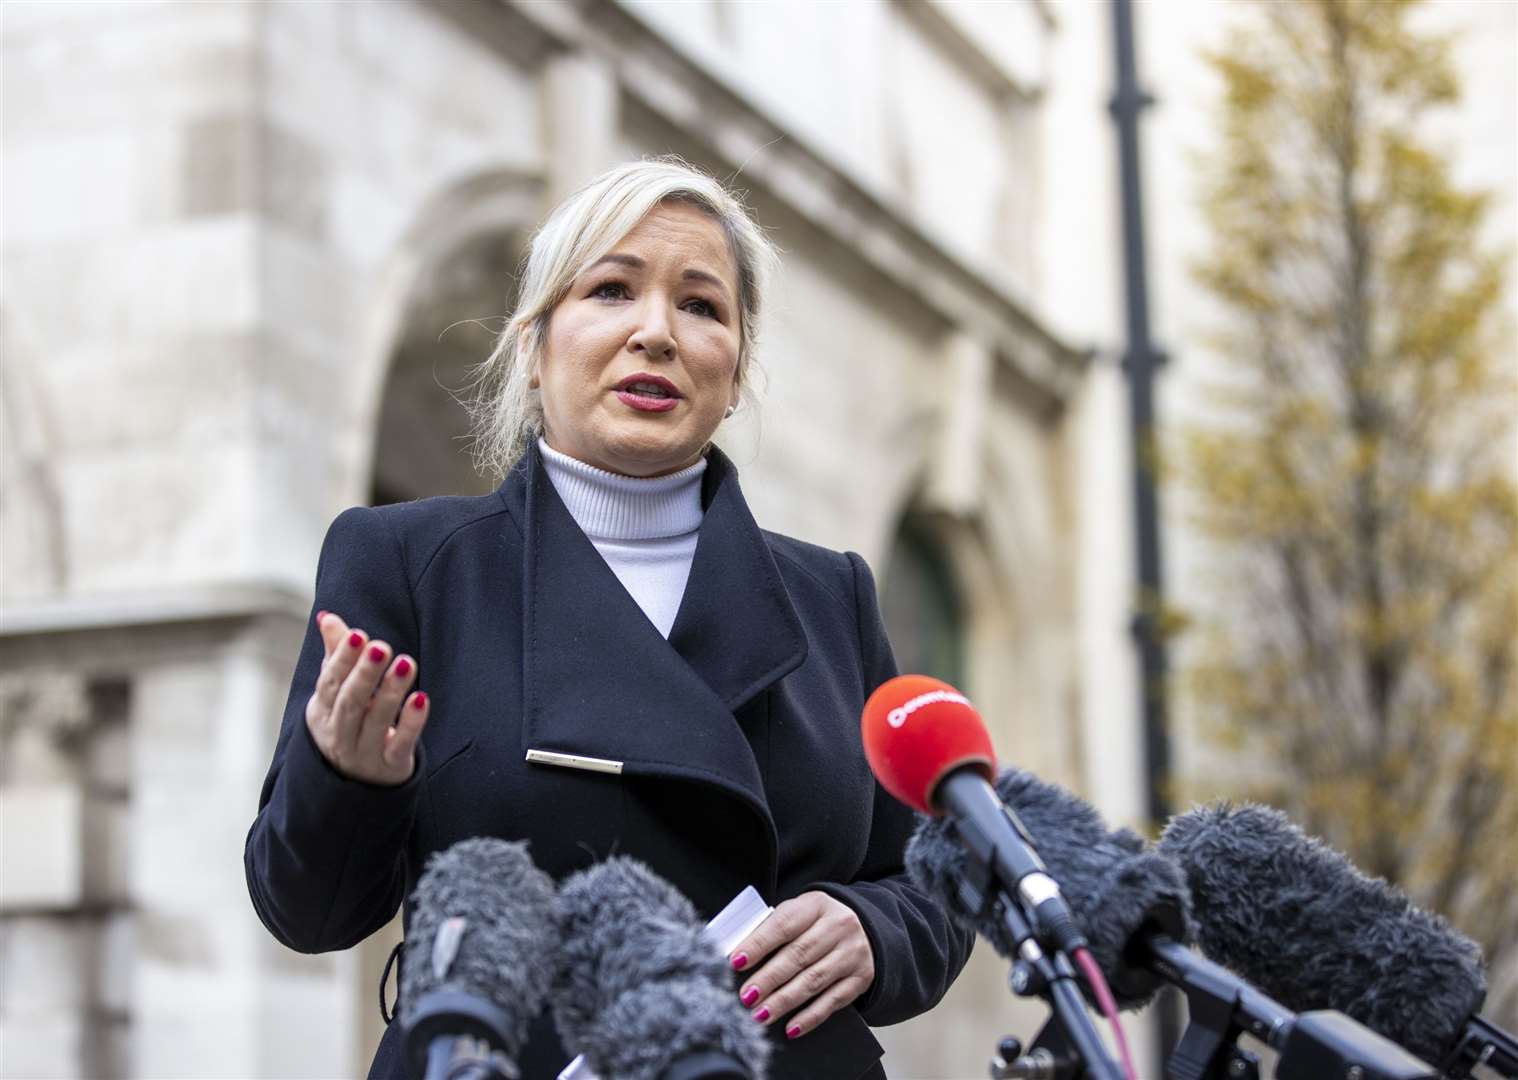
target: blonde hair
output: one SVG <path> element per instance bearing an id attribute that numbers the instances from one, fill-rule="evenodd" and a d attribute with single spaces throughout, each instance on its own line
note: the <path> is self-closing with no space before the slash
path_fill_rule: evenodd
<path id="1" fill-rule="evenodd" d="M 621 164 L 598 177 L 560 203 L 533 238 L 521 272 L 518 305 L 498 336 L 490 356 L 474 369 L 471 410 L 474 461 L 479 472 L 502 477 L 522 456 L 542 431 L 542 405 L 539 391 L 529 388 L 530 377 L 542 360 L 552 311 L 578 276 L 609 252 L 657 206 L 673 201 L 691 205 L 710 215 L 725 233 L 737 272 L 740 340 L 737 377 L 743 400 L 753 403 L 749 374 L 756 348 L 762 297 L 779 261 L 778 251 L 737 197 L 714 178 L 676 157 L 662 157 Z"/>

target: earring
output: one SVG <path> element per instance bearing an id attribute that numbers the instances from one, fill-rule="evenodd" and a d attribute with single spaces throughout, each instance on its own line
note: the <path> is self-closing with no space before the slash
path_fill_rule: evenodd
<path id="1" fill-rule="evenodd" d="M 730 406 L 725 410 L 724 418 L 729 418 L 734 415 L 736 406 Z"/>

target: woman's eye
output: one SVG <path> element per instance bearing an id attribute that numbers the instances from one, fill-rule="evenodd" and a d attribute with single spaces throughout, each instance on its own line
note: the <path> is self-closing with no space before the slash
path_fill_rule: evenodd
<path id="1" fill-rule="evenodd" d="M 606 298 L 626 298 L 628 289 L 620 282 L 612 281 L 602 283 L 593 289 L 591 295 Z"/>
<path id="2" fill-rule="evenodd" d="M 694 299 L 688 303 L 687 308 L 697 314 L 710 318 L 717 318 L 717 313 L 716 308 L 708 301 L 701 299 Z"/>

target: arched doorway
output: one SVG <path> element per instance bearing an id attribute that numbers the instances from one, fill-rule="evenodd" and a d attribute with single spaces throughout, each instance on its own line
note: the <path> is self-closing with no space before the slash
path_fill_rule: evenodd
<path id="1" fill-rule="evenodd" d="M 519 229 L 501 229 L 471 237 L 419 273 L 382 393 L 373 461 L 370 502 L 377 505 L 443 494 L 474 495 L 492 492 L 498 480 L 474 472 L 469 453 L 469 417 L 463 404 L 473 367 L 485 359 L 516 300 L 516 274 L 525 240 Z"/>
<path id="2" fill-rule="evenodd" d="M 909 514 L 902 522 L 894 540 L 881 589 L 882 612 L 900 671 L 907 673 L 927 674 L 946 681 L 968 693 L 966 678 L 965 605 L 958 582 L 943 541 L 925 515 Z"/>

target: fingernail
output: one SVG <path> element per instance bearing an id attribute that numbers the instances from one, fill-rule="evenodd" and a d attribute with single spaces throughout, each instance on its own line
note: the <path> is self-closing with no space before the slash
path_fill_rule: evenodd
<path id="1" fill-rule="evenodd" d="M 787 1029 L 786 1033 L 787 1039 L 796 1039 L 801 1033 L 801 1029 L 797 1025 L 793 1025 Z"/>
<path id="2" fill-rule="evenodd" d="M 385 654 L 384 650 L 377 645 L 370 647 L 368 655 L 371 661 L 377 663 L 383 661 Z"/>
<path id="3" fill-rule="evenodd" d="M 745 990 L 741 996 L 741 1001 L 745 1007 L 752 1006 L 759 997 L 759 992 L 757 988 L 751 986 Z"/>
<path id="4" fill-rule="evenodd" d="M 319 625 L 328 613 L 324 610 L 319 610 L 316 615 L 316 623 Z"/>
<path id="5" fill-rule="evenodd" d="M 759 1023 L 766 1023 L 770 1017 L 770 1010 L 766 1007 L 759 1009 L 752 1017 Z"/>
<path id="6" fill-rule="evenodd" d="M 739 953 L 732 958 L 731 963 L 734 970 L 742 970 L 748 964 L 748 959 L 745 953 Z"/>
<path id="7" fill-rule="evenodd" d="M 413 708 L 420 710 L 426 707 L 427 701 L 427 695 L 423 692 L 418 691 L 413 700 Z"/>
<path id="8" fill-rule="evenodd" d="M 360 633 L 356 632 L 351 633 L 347 643 L 352 647 L 357 648 L 363 644 L 363 637 Z"/>
<path id="9" fill-rule="evenodd" d="M 396 662 L 394 668 L 396 676 L 401 677 L 408 675 L 411 670 L 411 663 L 407 658 L 403 657 Z"/>

